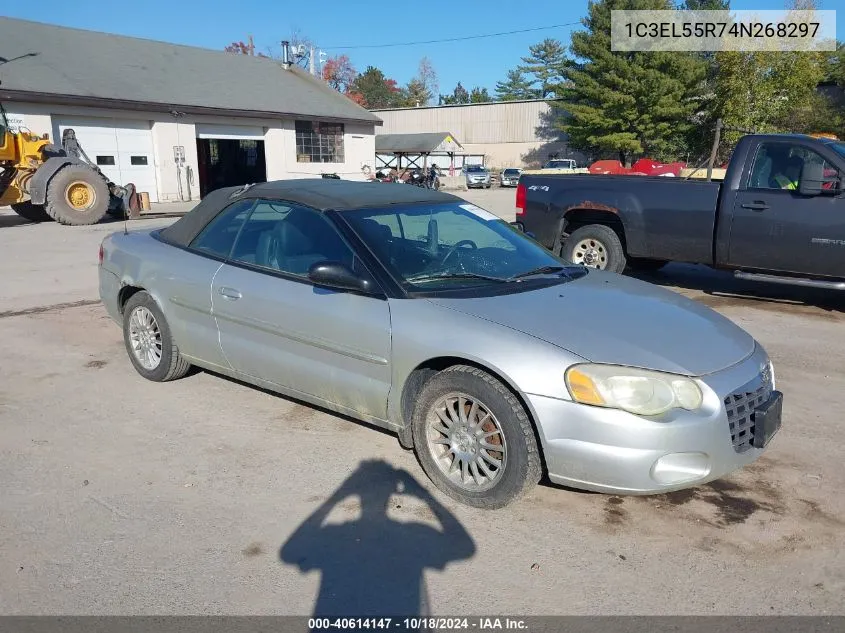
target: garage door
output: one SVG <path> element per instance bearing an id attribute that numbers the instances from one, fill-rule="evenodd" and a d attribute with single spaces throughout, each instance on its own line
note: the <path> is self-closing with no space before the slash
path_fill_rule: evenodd
<path id="1" fill-rule="evenodd" d="M 157 202 L 157 189 L 153 151 L 153 141 L 149 122 L 108 118 L 53 117 L 55 137 L 60 144 L 64 130 L 70 128 L 75 130 L 78 141 L 90 159 L 95 162 L 108 178 L 118 184 L 134 183 L 139 192 L 148 192 L 151 200 Z"/>

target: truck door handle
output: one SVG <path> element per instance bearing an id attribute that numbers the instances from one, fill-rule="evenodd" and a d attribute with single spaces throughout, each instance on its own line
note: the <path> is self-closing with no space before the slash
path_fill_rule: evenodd
<path id="1" fill-rule="evenodd" d="M 763 201 L 755 201 L 751 203 L 741 204 L 742 208 L 751 209 L 751 210 L 760 211 L 766 210 L 771 207 Z"/>
<path id="2" fill-rule="evenodd" d="M 224 298 L 229 300 L 234 301 L 241 298 L 242 294 L 237 290 L 232 288 L 226 287 L 219 287 L 219 294 L 223 296 Z"/>

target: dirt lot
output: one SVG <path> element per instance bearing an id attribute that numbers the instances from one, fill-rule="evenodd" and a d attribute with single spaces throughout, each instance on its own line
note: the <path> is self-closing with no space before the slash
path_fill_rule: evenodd
<path id="1" fill-rule="evenodd" d="M 421 610 L 441 614 L 845 614 L 845 474 L 841 436 L 845 406 L 845 303 L 817 294 L 735 283 L 730 277 L 689 266 L 672 266 L 649 279 L 679 290 L 726 314 L 758 338 L 774 359 L 780 389 L 785 393 L 785 425 L 762 460 L 728 478 L 697 489 L 649 498 L 608 497 L 543 485 L 518 504 L 492 514 L 457 506 L 432 489 L 413 457 L 390 434 L 205 372 L 163 386 L 140 379 L 126 359 L 120 332 L 97 303 L 96 256 L 98 241 L 120 225 L 72 228 L 52 224 L 28 225 L 0 212 L 0 246 L 4 267 L 0 297 L 0 614 L 311 613 L 318 602 L 349 614 L 372 595 L 398 610 L 421 603 Z M 464 193 L 468 199 L 512 219 L 513 190 Z M 161 225 L 160 219 L 132 225 Z"/>

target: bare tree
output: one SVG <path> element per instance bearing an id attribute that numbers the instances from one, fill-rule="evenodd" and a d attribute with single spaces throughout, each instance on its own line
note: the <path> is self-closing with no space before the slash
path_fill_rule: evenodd
<path id="1" fill-rule="evenodd" d="M 418 81 L 429 95 L 433 95 L 438 94 L 439 85 L 436 72 L 429 58 L 424 56 L 419 62 L 417 78 Z"/>

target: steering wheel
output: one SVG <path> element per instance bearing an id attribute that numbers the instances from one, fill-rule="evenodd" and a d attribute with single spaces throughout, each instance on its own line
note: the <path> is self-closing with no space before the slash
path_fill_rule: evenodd
<path id="1" fill-rule="evenodd" d="M 456 250 L 462 246 L 469 246 L 474 250 L 478 248 L 476 243 L 471 240 L 467 239 L 463 239 L 455 243 L 445 254 L 440 261 L 440 265 L 443 266 Z"/>

